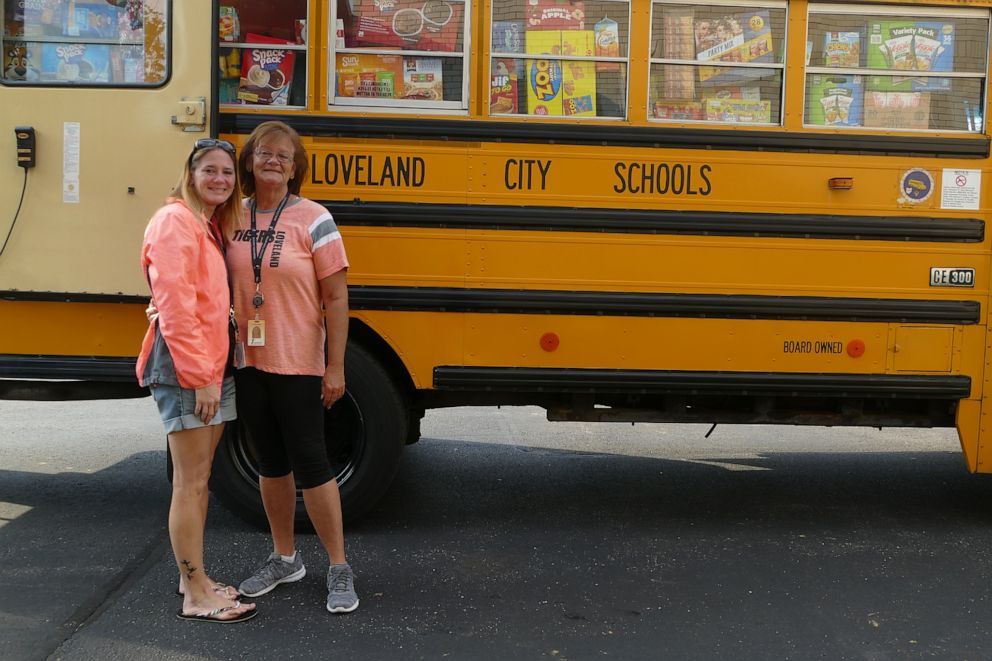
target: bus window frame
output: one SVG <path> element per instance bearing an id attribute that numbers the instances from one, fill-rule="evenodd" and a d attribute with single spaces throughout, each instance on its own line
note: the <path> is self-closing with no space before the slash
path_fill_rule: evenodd
<path id="1" fill-rule="evenodd" d="M 163 88 L 170 83 L 173 70 L 172 64 L 173 44 L 173 15 L 174 0 L 161 0 L 164 4 L 166 21 L 163 44 L 163 57 L 164 75 L 160 81 L 153 83 L 81 83 L 50 81 L 14 81 L 0 75 L 0 86 L 14 88 L 46 88 L 87 90 L 92 89 L 150 90 Z M 0 30 L 0 50 L 6 58 L 6 45 L 14 41 L 37 43 L 91 43 L 101 45 L 138 45 L 136 44 L 116 44 L 108 40 L 100 40 L 66 37 L 45 37 L 41 38 L 7 37 Z M 18 0 L 0 0 L 0 19 L 4 14 L 7 2 L 14 2 Z"/>
<path id="2" fill-rule="evenodd" d="M 345 48 L 340 52 L 335 42 L 338 1 L 329 0 L 327 31 L 329 36 L 327 45 L 326 110 L 330 112 L 343 112 L 350 113 L 362 111 L 395 114 L 421 114 L 467 116 L 470 112 L 470 80 L 472 53 L 472 0 L 451 0 L 463 3 L 462 26 L 463 49 L 459 52 L 422 51 L 369 47 Z M 337 95 L 337 56 L 339 52 L 353 54 L 394 55 L 401 57 L 435 57 L 462 60 L 461 101 L 405 101 L 401 99 L 378 99 L 366 97 L 345 97 Z"/>
<path id="3" fill-rule="evenodd" d="M 983 92 L 980 101 L 980 108 L 984 114 L 989 98 L 989 57 L 992 46 L 992 7 L 964 7 L 937 5 L 875 5 L 864 3 L 845 4 L 824 2 L 810 2 L 807 7 L 804 42 L 810 43 L 811 14 L 862 16 L 888 16 L 939 20 L 943 18 L 975 18 L 984 20 L 986 26 L 985 69 L 982 73 L 960 72 L 944 72 L 930 77 L 969 78 L 982 81 Z M 803 88 L 801 109 L 803 129 L 826 130 L 855 134 L 876 131 L 895 132 L 899 134 L 942 134 L 972 136 L 988 135 L 989 117 L 982 116 L 983 124 L 978 130 L 928 129 L 852 126 L 825 126 L 807 123 L 806 111 L 808 88 L 806 80 L 810 74 L 843 74 L 869 76 L 874 72 L 884 74 L 885 70 L 871 69 L 867 67 L 851 68 L 838 68 L 814 66 L 804 63 L 803 72 Z"/>
<path id="4" fill-rule="evenodd" d="M 648 22 L 648 46 L 647 71 L 645 83 L 645 97 L 649 105 L 645 109 L 647 122 L 666 125 L 691 125 L 695 127 L 711 127 L 744 126 L 756 129 L 780 129 L 784 127 L 788 91 L 786 70 L 788 65 L 789 42 L 790 36 L 789 26 L 791 9 L 789 0 L 650 0 L 651 13 Z M 783 61 L 766 63 L 740 63 L 702 62 L 698 60 L 687 60 L 652 57 L 651 53 L 654 21 L 654 10 L 657 5 L 681 5 L 690 6 L 780 9 L 784 11 L 781 49 Z M 745 123 L 721 121 L 659 118 L 653 116 L 651 105 L 651 69 L 655 64 L 698 67 L 705 66 L 715 66 L 725 68 L 750 68 L 780 71 L 780 102 L 778 108 L 777 121 L 753 123 Z"/>
<path id="5" fill-rule="evenodd" d="M 545 54 L 512 53 L 492 51 L 492 32 L 495 19 L 493 12 L 495 8 L 495 2 L 489 2 L 489 20 L 486 24 L 487 30 L 486 41 L 487 45 L 484 81 L 490 81 L 493 75 L 492 64 L 494 59 L 510 59 L 519 60 L 525 63 L 539 59 L 562 61 L 614 62 L 621 64 L 624 69 L 624 95 L 623 114 L 619 116 L 580 116 L 540 115 L 523 112 L 493 114 L 487 99 L 484 116 L 488 119 L 509 120 L 520 120 L 586 122 L 593 121 L 616 122 L 628 122 L 630 117 L 631 65 L 631 56 L 630 47 L 633 18 L 633 0 L 599 0 L 605 2 L 625 5 L 627 13 L 627 54 L 621 57 L 608 57 L 560 56 Z M 527 85 L 526 67 L 522 84 Z"/>

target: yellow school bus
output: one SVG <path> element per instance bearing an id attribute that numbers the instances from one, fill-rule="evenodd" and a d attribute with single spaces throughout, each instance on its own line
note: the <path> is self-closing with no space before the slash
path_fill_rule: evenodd
<path id="1" fill-rule="evenodd" d="M 148 294 L 136 261 L 141 234 L 195 138 L 215 134 L 240 144 L 260 121 L 282 119 L 302 134 L 312 167 L 302 193 L 332 211 L 349 250 L 351 319 L 346 398 L 328 413 L 328 439 L 348 515 L 358 516 L 383 493 L 427 408 L 466 405 L 540 405 L 552 420 L 709 422 L 956 427 L 968 470 L 992 473 L 988 355 L 992 244 L 985 231 L 989 208 L 988 76 L 990 0 L 819 3 L 805 0 L 229 0 L 0 0 L 4 18 L 0 118 L 0 313 L 0 397 L 53 398 L 141 396 L 132 375 Z M 250 517 L 260 516 L 251 438 L 234 426 L 218 454 L 213 486 L 224 502 Z"/>

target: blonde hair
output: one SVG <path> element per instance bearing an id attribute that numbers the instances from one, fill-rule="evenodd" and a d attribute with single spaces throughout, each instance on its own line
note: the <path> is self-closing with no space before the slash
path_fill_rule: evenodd
<path id="1" fill-rule="evenodd" d="M 218 150 L 230 157 L 234 166 L 234 182 L 231 194 L 225 202 L 217 206 L 214 213 L 223 236 L 228 237 L 233 233 L 234 228 L 241 226 L 243 217 L 243 209 L 238 192 L 240 189 L 236 156 L 216 144 L 203 148 L 194 150 L 186 161 L 179 181 L 169 196 L 180 199 L 196 212 L 202 214 L 206 205 L 195 188 L 193 181 L 193 174 L 197 164 L 202 157 L 211 151 Z"/>

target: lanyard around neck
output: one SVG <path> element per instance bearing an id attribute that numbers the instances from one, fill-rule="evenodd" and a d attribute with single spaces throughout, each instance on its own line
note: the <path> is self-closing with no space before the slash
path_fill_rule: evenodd
<path id="1" fill-rule="evenodd" d="M 257 229 L 256 222 L 257 201 L 253 198 L 250 203 L 250 240 L 252 263 L 254 275 L 254 280 L 257 287 L 261 282 L 261 268 L 265 251 L 269 244 L 273 242 L 275 237 L 275 227 L 290 197 L 290 193 L 288 192 L 276 207 L 268 229 L 263 235 L 261 248 L 257 249 Z"/>

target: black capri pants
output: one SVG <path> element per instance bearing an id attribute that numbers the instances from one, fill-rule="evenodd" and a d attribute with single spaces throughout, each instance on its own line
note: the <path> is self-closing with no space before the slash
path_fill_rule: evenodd
<path id="1" fill-rule="evenodd" d="M 292 472 L 303 490 L 320 486 L 333 479 L 324 438 L 324 411 L 321 399 L 322 378 L 317 376 L 275 374 L 248 367 L 235 371 L 237 413 L 241 423 L 247 425 L 247 431 L 257 452 L 260 475 L 276 479 Z"/>

